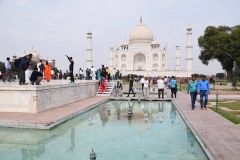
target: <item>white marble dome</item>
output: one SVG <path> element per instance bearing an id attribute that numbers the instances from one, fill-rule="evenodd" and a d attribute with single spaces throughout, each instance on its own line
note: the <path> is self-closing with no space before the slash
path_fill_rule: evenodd
<path id="1" fill-rule="evenodd" d="M 33 55 L 32 59 L 33 61 L 38 62 L 39 60 L 39 55 L 33 48 L 28 52 L 27 56 L 28 55 L 31 53 Z"/>
<path id="2" fill-rule="evenodd" d="M 141 23 L 135 27 L 131 32 L 129 36 L 130 42 L 131 43 L 137 43 L 146 42 L 151 43 L 153 41 L 153 37 L 154 37 L 152 32 L 147 26 L 142 23 Z"/>

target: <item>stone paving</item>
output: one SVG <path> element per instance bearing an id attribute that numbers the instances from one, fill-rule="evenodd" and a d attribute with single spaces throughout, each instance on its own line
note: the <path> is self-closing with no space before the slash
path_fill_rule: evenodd
<path id="1" fill-rule="evenodd" d="M 87 111 L 98 104 L 102 102 L 108 101 L 108 97 L 95 97 L 97 96 L 89 98 L 83 100 L 65 105 L 61 107 L 56 108 L 46 111 L 38 113 L 12 113 L 0 112 L 0 126 L 6 127 L 25 128 L 46 129 L 50 129 L 74 117 L 82 113 Z"/>
<path id="2" fill-rule="evenodd" d="M 185 94 L 181 92 L 178 92 L 177 97 L 173 99 L 173 101 L 184 116 L 184 117 L 190 124 L 194 129 L 199 136 L 203 141 L 207 148 L 209 148 L 211 152 L 215 155 L 217 159 L 222 160 L 235 160 L 240 159 L 240 125 L 236 125 L 226 119 L 225 118 L 209 109 L 207 110 L 200 110 L 200 105 L 197 101 L 195 110 L 191 110 L 190 97 Z M 167 90 L 168 94 L 171 91 Z"/>

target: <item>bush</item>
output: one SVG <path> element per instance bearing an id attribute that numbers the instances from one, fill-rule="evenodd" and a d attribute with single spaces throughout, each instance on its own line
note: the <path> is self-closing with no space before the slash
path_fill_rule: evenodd
<path id="1" fill-rule="evenodd" d="M 200 75 L 196 73 L 195 73 L 190 76 L 198 78 Z"/>

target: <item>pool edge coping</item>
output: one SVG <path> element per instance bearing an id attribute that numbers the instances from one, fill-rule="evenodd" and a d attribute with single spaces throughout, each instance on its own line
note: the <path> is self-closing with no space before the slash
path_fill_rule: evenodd
<path id="1" fill-rule="evenodd" d="M 194 127 L 188 120 L 184 114 L 179 108 L 178 105 L 173 101 L 175 100 L 171 100 L 172 103 L 174 104 L 178 111 L 181 117 L 185 123 L 189 128 L 194 135 L 194 136 L 201 147 L 206 155 L 209 159 L 210 160 L 216 160 L 218 159 L 214 153 L 213 153 L 209 147 L 201 137 L 195 129 Z"/>
<path id="2" fill-rule="evenodd" d="M 36 123 L 32 124 L 25 123 L 11 122 L 0 122 L 0 127 L 13 128 L 29 129 L 46 130 L 50 130 L 62 124 L 67 121 L 72 119 L 90 110 L 97 107 L 97 106 L 102 104 L 110 100 L 110 98 L 108 98 L 94 104 L 87 107 L 72 114 L 59 119 L 55 121 L 48 124 L 40 124 Z"/>

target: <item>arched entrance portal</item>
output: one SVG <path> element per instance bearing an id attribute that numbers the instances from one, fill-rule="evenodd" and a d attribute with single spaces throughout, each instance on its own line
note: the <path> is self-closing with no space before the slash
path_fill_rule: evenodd
<path id="1" fill-rule="evenodd" d="M 121 67 L 122 71 L 126 71 L 127 67 L 125 64 L 121 64 L 123 65 Z"/>
<path id="2" fill-rule="evenodd" d="M 134 60 L 133 65 L 133 70 L 136 71 L 142 71 L 146 70 L 146 58 L 144 54 L 140 53 L 139 53 L 135 55 L 133 59 Z"/>

